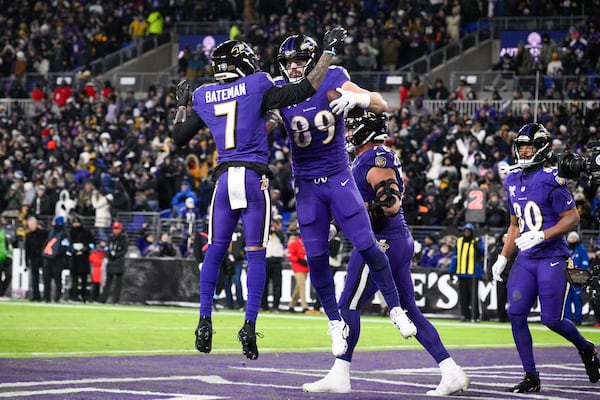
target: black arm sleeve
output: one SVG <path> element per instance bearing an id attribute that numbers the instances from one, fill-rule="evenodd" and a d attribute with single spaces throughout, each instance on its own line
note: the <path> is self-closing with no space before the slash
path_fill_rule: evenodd
<path id="1" fill-rule="evenodd" d="M 311 96 L 316 92 L 312 85 L 308 79 L 304 79 L 296 84 L 287 84 L 280 86 L 275 86 L 271 88 L 265 93 L 261 106 L 261 115 L 265 115 L 268 110 L 284 107 L 299 103 Z"/>
<path id="2" fill-rule="evenodd" d="M 194 110 L 192 110 L 191 114 L 184 122 L 180 122 L 176 123 L 173 129 L 173 135 L 174 143 L 178 146 L 183 146 L 187 144 L 191 138 L 192 138 L 197 134 L 199 130 L 205 126 L 204 122 L 202 120 Z"/>

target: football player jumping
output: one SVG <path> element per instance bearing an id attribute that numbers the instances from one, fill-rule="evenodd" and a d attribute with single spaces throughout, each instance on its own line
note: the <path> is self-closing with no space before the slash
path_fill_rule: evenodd
<path id="1" fill-rule="evenodd" d="M 266 265 L 266 248 L 269 232 L 271 213 L 269 190 L 268 146 L 266 128 L 266 115 L 268 110 L 296 103 L 314 94 L 326 73 L 334 55 L 342 48 L 347 34 L 345 29 L 338 27 L 325 32 L 324 45 L 327 50 L 320 58 L 307 80 L 296 85 L 276 86 L 268 73 L 260 73 L 258 67 L 258 58 L 247 43 L 237 40 L 225 41 L 214 50 L 211 62 L 216 83 L 202 85 L 193 92 L 191 115 L 187 117 L 187 107 L 190 100 L 190 85 L 185 81 L 180 82 L 176 89 L 177 113 L 174 122 L 173 136 L 177 146 L 184 146 L 205 125 L 209 128 L 216 144 L 219 156 L 218 165 L 213 174 L 216 183 L 210 207 L 209 242 L 200 277 L 200 318 L 196 331 L 195 349 L 208 354 L 212 347 L 212 304 L 220 265 L 228 248 L 234 230 L 241 217 L 247 246 L 248 274 L 248 290 L 244 324 L 238 334 L 243 354 L 250 359 L 257 359 L 259 355 L 256 343 L 255 325 L 265 283 Z"/>

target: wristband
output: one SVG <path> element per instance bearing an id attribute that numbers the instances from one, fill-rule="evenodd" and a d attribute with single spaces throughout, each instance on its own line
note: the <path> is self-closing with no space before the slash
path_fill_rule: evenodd
<path id="1" fill-rule="evenodd" d="M 356 106 L 357 106 L 364 109 L 364 108 L 368 108 L 370 104 L 370 95 L 367 93 L 357 93 L 356 96 Z"/>
<path id="2" fill-rule="evenodd" d="M 323 52 L 327 54 L 329 54 L 333 56 L 337 55 L 336 54 L 335 51 L 329 50 L 324 50 Z"/>

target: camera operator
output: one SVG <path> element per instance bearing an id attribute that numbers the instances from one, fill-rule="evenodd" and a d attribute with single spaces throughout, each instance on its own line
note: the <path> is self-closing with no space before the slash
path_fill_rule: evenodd
<path id="1" fill-rule="evenodd" d="M 588 157 L 581 155 L 569 152 L 562 153 L 558 155 L 558 175 L 563 178 L 575 179 L 582 178 L 586 179 L 589 186 L 595 189 L 591 192 L 596 194 L 592 202 L 592 211 L 597 223 L 600 222 L 599 208 L 600 204 L 600 141 L 591 141 L 586 145 Z M 596 320 L 596 327 L 600 327 L 600 252 L 597 252 L 595 258 L 590 261 L 591 266 L 591 276 L 588 282 L 588 288 L 591 298 L 590 305 L 593 309 Z"/>

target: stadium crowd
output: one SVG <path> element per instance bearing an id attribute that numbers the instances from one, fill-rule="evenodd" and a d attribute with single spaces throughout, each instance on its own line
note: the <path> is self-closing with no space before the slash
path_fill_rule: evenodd
<path id="1" fill-rule="evenodd" d="M 89 78 L 82 74 L 80 82 L 64 82 L 52 91 L 46 86 L 37 86 L 25 95 L 34 99 L 35 117 L 29 118 L 17 103 L 0 104 L 0 193 L 0 210 L 15 215 L 53 215 L 67 206 L 75 214 L 95 218 L 94 228 L 109 231 L 110 221 L 121 211 L 171 211 L 170 216 L 177 217 L 183 205 L 171 202 L 181 190 L 192 191 L 199 218 L 204 218 L 213 186 L 210 176 L 216 160 L 215 147 L 208 130 L 203 130 L 183 148 L 176 148 L 170 140 L 174 106 L 173 101 L 174 87 L 150 86 L 144 96 L 118 91 L 108 80 L 101 89 L 87 84 Z M 468 87 L 446 88 L 443 81 L 428 89 L 417 77 L 407 89 L 407 101 L 401 108 L 390 110 L 389 144 L 401 155 L 406 176 L 404 208 L 409 225 L 461 225 L 463 218 L 466 188 L 484 186 L 490 200 L 488 206 L 499 227 L 504 226 L 505 205 L 499 166 L 510 161 L 511 134 L 522 125 L 533 120 L 533 106 L 515 106 L 509 102 L 501 109 L 493 109 L 484 98 L 475 115 L 461 114 L 456 105 L 469 91 Z M 184 1 L 171 8 L 160 8 L 167 26 L 179 21 L 250 20 L 261 21 L 238 35 L 262 52 L 263 69 L 279 75 L 274 58 L 278 47 L 270 45 L 291 32 L 304 32 L 318 37 L 323 27 L 340 22 L 349 27 L 349 51 L 368 52 L 370 69 L 394 69 L 426 51 L 456 39 L 450 31 L 447 17 L 459 11 L 459 32 L 467 29 L 468 24 L 491 12 L 486 8 L 471 9 L 474 2 L 332 2 L 289 2 L 284 6 L 265 1 L 250 9 L 239 2 L 216 2 L 192 3 Z M 66 64 L 49 63 L 48 71 L 66 70 L 86 64 L 91 58 L 80 59 L 73 50 L 78 37 L 86 43 L 81 45 L 92 58 L 99 57 L 132 41 L 126 30 L 135 15 L 149 15 L 162 2 L 89 2 L 25 3 L 21 8 L 7 3 L 2 18 L 8 27 L 3 44 L 2 76 L 14 76 L 18 52 L 24 52 L 28 71 L 44 53 L 53 37 L 70 49 L 62 57 Z M 537 118 L 553 133 L 555 149 L 583 152 L 586 143 L 596 136 L 600 113 L 597 101 L 584 101 L 551 113 L 540 106 Z M 283 131 L 277 129 L 272 136 L 273 203 L 280 214 L 292 213 L 295 209 L 288 148 Z M 596 228 L 595 205 L 599 196 L 583 179 L 573 181 L 573 190 L 587 228 Z M 566 44 L 576 36 L 589 45 L 582 62 L 588 73 L 597 56 L 598 34 L 592 17 L 584 25 L 571 28 Z M 493 9 L 493 15 L 546 15 L 571 14 L 572 9 L 541 9 L 554 3 L 541 1 L 540 9 Z M 361 57 L 351 53 L 340 57 L 339 62 L 350 71 L 361 69 Z M 92 48 L 95 28 L 110 38 L 102 51 Z M 430 109 L 422 102 L 424 98 L 447 100 L 444 107 Z M 587 88 L 586 99 L 598 99 L 598 87 Z M 421 42 L 412 52 L 410 37 Z M 386 55 L 383 49 L 393 48 L 396 54 Z M 390 41 L 401 41 L 399 46 L 389 46 Z M 44 15 L 40 20 L 31 16 Z"/>

